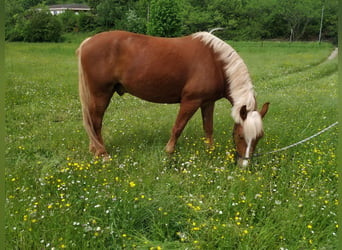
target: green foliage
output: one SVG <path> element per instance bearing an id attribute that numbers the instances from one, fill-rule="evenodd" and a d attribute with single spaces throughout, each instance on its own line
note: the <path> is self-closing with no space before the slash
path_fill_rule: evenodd
<path id="1" fill-rule="evenodd" d="M 61 24 L 57 18 L 51 15 L 44 5 L 35 5 L 38 1 L 26 1 L 15 0 L 11 1 L 5 1 L 6 15 L 5 34 L 6 40 L 13 41 L 18 41 L 47 42 L 53 42 L 61 40 L 62 29 Z M 33 5 L 36 7 L 32 7 Z"/>
<path id="2" fill-rule="evenodd" d="M 175 37 L 181 35 L 182 31 L 181 6 L 179 0 L 152 0 L 150 6 L 150 15 L 149 20 L 147 26 L 147 33 L 150 35 L 165 37 Z"/>
<path id="3" fill-rule="evenodd" d="M 125 20 L 126 18 L 125 29 L 128 31 L 134 32 L 136 33 L 145 34 L 147 28 L 146 19 L 142 18 L 138 16 L 135 10 L 130 9 L 126 14 Z"/>
<path id="4" fill-rule="evenodd" d="M 93 13 L 96 13 L 97 11 L 97 6 L 103 1 L 101 0 L 87 0 L 87 3 L 91 9 L 92 14 Z"/>
<path id="5" fill-rule="evenodd" d="M 341 226 L 337 223 L 338 194 L 336 189 L 340 177 L 337 172 L 336 153 L 338 127 L 334 128 L 310 141 L 280 153 L 254 158 L 249 169 L 241 169 L 234 164 L 231 131 L 233 122 L 229 115 L 230 105 L 225 99 L 215 103 L 215 149 L 209 150 L 204 143 L 200 112 L 196 113 L 181 136 L 174 156 L 168 156 L 163 151 L 176 116 L 178 105 L 165 105 L 149 103 L 128 95 L 113 97 L 104 119 L 104 140 L 113 160 L 106 163 L 92 157 L 88 152 L 88 138 L 83 127 L 77 84 L 77 61 L 74 53 L 81 40 L 77 38 L 77 42 L 50 44 L 6 43 L 6 69 L 8 81 L 5 98 L 6 125 L 5 152 L 5 180 L 6 184 L 5 217 L 6 223 L 4 248 L 9 249 L 163 249 L 337 249 L 337 232 Z M 315 133 L 336 121 L 337 113 L 338 59 L 325 61 L 333 48 L 330 44 L 274 42 L 230 42 L 247 64 L 257 92 L 258 103 L 271 102 L 270 110 L 264 120 L 265 137 L 259 143 L 257 152 L 267 152 L 294 143 Z"/>
<path id="6" fill-rule="evenodd" d="M 40 0 L 20 0 L 18 1 L 23 4 L 21 5 L 26 9 L 28 9 L 35 6 L 39 5 L 39 4 L 43 2 Z M 7 0 L 9 1 L 11 0 Z"/>
<path id="7" fill-rule="evenodd" d="M 19 5 L 19 0 L 7 1 L 9 0 L 5 1 L 5 13 L 6 17 L 5 18 L 5 39 L 10 41 L 17 40 L 23 40 L 23 32 L 24 20 L 22 14 L 24 12 L 24 8 L 21 3 Z"/>
<path id="8" fill-rule="evenodd" d="M 63 31 L 66 32 L 75 32 L 73 31 L 77 30 L 78 24 L 78 16 L 72 11 L 68 10 L 63 13 L 61 13 L 58 17 L 63 25 Z"/>
<path id="9" fill-rule="evenodd" d="M 98 4 L 96 8 L 97 18 L 97 22 L 100 27 L 105 30 L 113 29 L 115 26 L 115 29 L 119 29 L 123 26 L 125 12 L 127 11 L 127 1 L 125 0 L 103 0 Z"/>
<path id="10" fill-rule="evenodd" d="M 31 9 L 27 14 L 27 19 L 24 28 L 24 41 L 33 42 L 56 42 L 60 41 L 62 32 L 62 26 L 57 17 L 53 16 L 49 11 L 43 10 L 39 10 Z"/>
<path id="11" fill-rule="evenodd" d="M 73 16 L 69 13 L 62 16 L 63 32 L 86 31 L 100 32 L 106 30 L 122 29 L 139 33 L 150 34 L 161 36 L 174 36 L 185 35 L 199 31 L 206 31 L 220 26 L 225 29 L 216 34 L 224 39 L 239 40 L 281 39 L 292 40 L 318 40 L 321 22 L 322 10 L 323 8 L 322 39 L 331 41 L 337 44 L 337 0 L 324 1 L 310 0 L 242 0 L 213 0 L 209 1 L 185 0 L 131 0 L 127 1 L 121 0 L 88 0 L 87 2 L 91 8 L 91 12 L 85 16 Z M 23 40 L 23 25 L 26 21 L 24 12 L 42 2 L 42 0 L 6 0 L 5 4 L 6 12 L 6 19 L 5 31 L 7 40 Z M 55 1 L 49 0 L 45 4 L 51 4 Z M 61 0 L 57 3 L 69 2 Z"/>
<path id="12" fill-rule="evenodd" d="M 51 15 L 50 12 L 44 9 L 32 8 L 19 14 L 13 16 L 13 27 L 6 30 L 7 32 L 6 36 L 7 40 L 16 41 L 41 42 L 56 42 L 60 41 L 62 32 L 62 26 L 60 22 L 56 17 Z"/>
<path id="13" fill-rule="evenodd" d="M 79 14 L 78 19 L 78 23 L 79 31 L 83 32 L 92 31 L 95 29 L 96 25 L 95 20 L 96 20 L 94 15 L 90 13 L 83 13 L 83 12 Z"/>
<path id="14" fill-rule="evenodd" d="M 291 29 L 293 33 L 293 38 L 298 40 L 304 35 L 307 27 L 312 20 L 316 20 L 317 23 L 320 19 L 321 9 L 322 5 L 320 1 L 303 0 L 299 1 L 292 0 L 290 1 L 280 1 L 278 6 L 279 12 L 288 25 L 289 29 Z"/>

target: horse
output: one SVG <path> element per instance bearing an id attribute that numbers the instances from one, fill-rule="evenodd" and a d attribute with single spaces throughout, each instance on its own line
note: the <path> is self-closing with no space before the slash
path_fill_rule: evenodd
<path id="1" fill-rule="evenodd" d="M 150 102 L 171 104 L 180 103 L 179 111 L 168 141 L 165 148 L 166 153 L 172 154 L 175 150 L 176 143 L 188 121 L 200 107 L 206 141 L 209 145 L 213 145 L 213 114 L 215 101 L 225 97 L 232 105 L 231 115 L 234 121 L 233 138 L 236 147 L 237 161 L 240 165 L 247 166 L 259 140 L 264 135 L 262 119 L 268 111 L 269 103 L 265 103 L 259 113 L 257 106 L 254 88 L 246 65 L 242 59 L 232 47 L 217 37 L 207 32 L 198 32 L 187 36 L 172 38 L 157 37 L 116 30 L 97 34 L 84 40 L 77 49 L 79 77 L 79 92 L 82 108 L 84 126 L 90 139 L 89 150 L 97 156 L 109 157 L 105 147 L 101 132 L 103 117 L 112 97 L 115 92 L 120 96 L 127 93 Z"/>

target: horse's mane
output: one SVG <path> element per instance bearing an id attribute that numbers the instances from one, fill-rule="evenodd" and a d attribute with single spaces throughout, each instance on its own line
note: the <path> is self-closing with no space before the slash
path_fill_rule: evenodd
<path id="1" fill-rule="evenodd" d="M 247 111 L 254 111 L 256 107 L 255 95 L 251 79 L 246 65 L 242 59 L 234 49 L 229 45 L 220 39 L 213 35 L 207 32 L 199 32 L 192 34 L 192 37 L 200 39 L 204 44 L 209 45 L 213 49 L 215 53 L 219 55 L 219 59 L 224 63 L 224 71 L 226 78 L 227 83 L 229 87 L 229 95 L 232 100 L 232 111 L 231 115 L 236 123 L 242 124 L 243 122 L 240 116 L 240 110 L 242 106 L 246 105 Z"/>
<path id="2" fill-rule="evenodd" d="M 248 113 L 246 118 L 243 122 L 243 128 L 245 139 L 247 143 L 252 140 L 257 138 L 257 137 L 262 135 L 263 131 L 263 127 L 262 120 L 260 113 L 257 111 L 252 111 Z"/>

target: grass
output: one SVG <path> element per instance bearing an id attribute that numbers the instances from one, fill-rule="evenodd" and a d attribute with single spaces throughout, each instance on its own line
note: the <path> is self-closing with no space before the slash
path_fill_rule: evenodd
<path id="1" fill-rule="evenodd" d="M 336 148 L 338 131 L 336 127 L 304 144 L 280 153 L 256 158 L 248 169 L 241 169 L 234 164 L 231 131 L 233 124 L 230 115 L 230 104 L 225 100 L 218 100 L 215 111 L 215 150 L 209 150 L 205 146 L 199 113 L 190 121 L 178 143 L 176 153 L 169 158 L 163 151 L 178 110 L 178 105 L 162 105 L 145 102 L 128 95 L 121 97 L 115 95 L 105 117 L 104 137 L 113 161 L 105 164 L 88 153 L 88 140 L 83 128 L 77 89 L 77 64 L 74 51 L 79 45 L 70 38 L 65 44 L 6 43 L 6 64 L 8 83 L 6 91 L 6 247 L 10 249 L 247 249 L 335 249 L 337 244 L 337 191 Z M 335 122 L 337 118 L 337 59 L 325 61 L 332 49 L 330 44 L 299 43 L 255 42 L 242 43 L 234 42 L 233 46 L 237 49 L 248 65 L 256 89 L 259 106 L 266 101 L 272 102 L 265 120 L 265 137 L 258 146 L 258 152 L 266 152 L 291 144 L 309 136 Z"/>

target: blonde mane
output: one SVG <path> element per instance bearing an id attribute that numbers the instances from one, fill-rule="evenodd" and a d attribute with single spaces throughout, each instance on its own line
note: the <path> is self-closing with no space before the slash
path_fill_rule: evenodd
<path id="1" fill-rule="evenodd" d="M 257 111 L 252 111 L 248 113 L 246 118 L 243 122 L 243 128 L 245 139 L 247 143 L 250 141 L 251 141 L 262 135 L 263 131 L 263 127 L 262 120 L 260 113 Z"/>
<path id="2" fill-rule="evenodd" d="M 199 32 L 191 35 L 193 36 L 191 37 L 199 39 L 205 44 L 209 46 L 219 55 L 219 59 L 224 63 L 224 71 L 226 78 L 227 83 L 229 86 L 229 93 L 228 93 L 232 100 L 232 105 L 233 105 L 231 114 L 233 119 L 234 119 L 235 123 L 243 124 L 242 120 L 239 113 L 242 106 L 246 105 L 248 111 L 253 111 L 256 109 L 255 94 L 250 76 L 246 65 L 242 59 L 234 49 L 229 45 L 220 39 L 211 34 L 207 32 Z"/>

